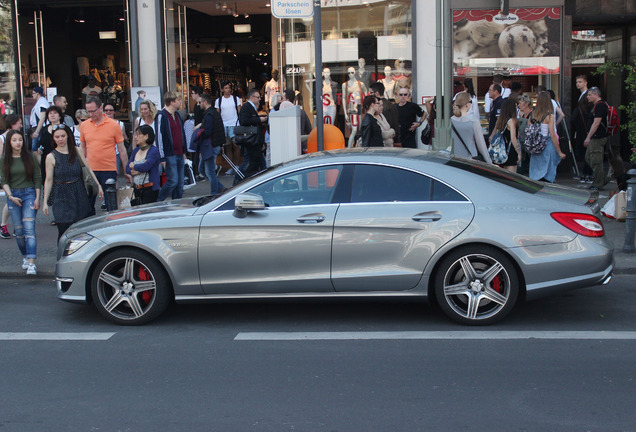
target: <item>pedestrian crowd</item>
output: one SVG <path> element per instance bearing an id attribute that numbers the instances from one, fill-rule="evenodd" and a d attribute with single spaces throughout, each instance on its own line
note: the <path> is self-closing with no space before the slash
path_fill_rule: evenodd
<path id="1" fill-rule="evenodd" d="M 180 92 L 166 91 L 160 110 L 140 89 L 130 144 L 124 123 L 115 118 L 115 106 L 87 93 L 84 108 L 76 111 L 74 117 L 66 113 L 68 103 L 64 96 L 56 94 L 50 107 L 41 87 L 31 89 L 35 103 L 27 119 L 26 135 L 22 134 L 22 119 L 12 113 L 5 118 L 6 130 L 0 137 L 0 181 L 6 197 L 0 228 L 0 237 L 9 239 L 8 222 L 12 220 L 15 238 L 23 258 L 22 267 L 30 274 L 36 274 L 36 252 L 35 215 L 39 208 L 58 229 L 58 239 L 74 223 L 95 213 L 96 201 L 100 199 L 102 211 L 117 209 L 117 200 L 106 199 L 105 192 L 121 176 L 132 186 L 132 206 L 183 197 L 186 166 L 210 182 L 210 194 L 218 194 L 226 189 L 218 179 L 217 157 L 222 155 L 230 166 L 226 174 L 235 174 L 234 184 L 268 167 L 268 112 L 303 104 L 301 96 L 292 90 L 278 91 L 278 87 L 269 81 L 266 94 L 255 88 L 248 90 L 245 100 L 235 95 L 231 82 L 222 82 L 220 96 L 214 99 L 199 86 L 190 86 L 190 95 L 195 104 L 189 129 L 182 115 L 184 101 Z M 517 81 L 505 87 L 502 75 L 495 75 L 484 99 L 488 134 L 483 133 L 472 78 L 456 83 L 457 90 L 452 103 L 452 152 L 458 156 L 497 165 L 514 172 L 519 170 L 534 180 L 555 182 L 557 165 L 567 157 L 560 147 L 557 127 L 565 117 L 552 92 L 541 85 L 535 88 L 536 105 Z M 411 91 L 408 85 L 392 86 L 387 90 L 382 79 L 366 87 L 354 71 L 342 87 L 347 103 L 342 104 L 350 147 L 418 147 L 417 142 L 430 143 L 436 111 L 435 97 L 425 98 L 423 107 L 411 101 Z M 591 182 L 590 188 L 601 189 L 611 177 L 623 174 L 624 168 L 617 142 L 609 144 L 608 106 L 597 87 L 587 88 L 587 76 L 576 77 L 576 85 L 581 94 L 571 119 L 575 143 L 574 156 L 585 159 L 580 182 Z M 323 80 L 328 102 L 336 100 L 338 88 L 330 79 L 329 69 L 324 69 Z M 312 125 L 306 113 L 301 109 L 301 134 L 308 135 Z M 610 175 L 605 175 L 603 161 L 606 150 L 610 157 Z M 335 123 L 336 111 L 326 110 L 325 123 Z M 425 125 L 419 140 L 416 132 Z"/>

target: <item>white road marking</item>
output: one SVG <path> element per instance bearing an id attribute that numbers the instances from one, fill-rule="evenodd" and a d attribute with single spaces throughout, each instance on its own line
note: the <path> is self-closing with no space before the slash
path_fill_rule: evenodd
<path id="1" fill-rule="evenodd" d="M 49 332 L 7 332 L 3 333 L 0 333 L 0 341 L 72 341 L 104 341 L 109 339 L 117 333 L 95 332 L 81 332 L 71 333 Z"/>
<path id="2" fill-rule="evenodd" d="M 383 332 L 378 332 L 241 332 L 235 337 L 234 341 L 289 341 L 312 340 L 521 340 L 532 339 L 565 340 L 636 340 L 636 331 L 401 331 L 391 331 Z"/>

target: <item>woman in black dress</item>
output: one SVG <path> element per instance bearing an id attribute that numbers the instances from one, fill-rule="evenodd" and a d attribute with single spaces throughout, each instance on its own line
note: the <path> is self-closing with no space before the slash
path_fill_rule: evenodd
<path id="1" fill-rule="evenodd" d="M 94 173 L 87 164 L 84 156 L 76 147 L 73 133 L 69 127 L 64 125 L 54 125 L 52 132 L 52 136 L 55 148 L 46 156 L 46 179 L 44 185 L 44 196 L 42 208 L 44 214 L 48 216 L 49 212 L 49 201 L 51 202 L 58 230 L 58 239 L 74 223 L 90 215 L 90 204 L 83 181 L 82 166 L 86 166 L 89 170 L 94 182 L 98 187 L 98 198 L 103 199 L 103 191 Z"/>

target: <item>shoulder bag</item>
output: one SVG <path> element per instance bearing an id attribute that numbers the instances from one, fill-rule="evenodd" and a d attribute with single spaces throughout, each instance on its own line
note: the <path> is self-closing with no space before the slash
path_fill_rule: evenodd
<path id="1" fill-rule="evenodd" d="M 84 163 L 80 157 L 80 163 L 82 167 L 82 177 L 86 192 L 88 197 L 91 198 L 97 195 L 98 191 L 98 187 L 95 182 L 88 167 Z"/>
<path id="2" fill-rule="evenodd" d="M 477 150 L 477 154 L 476 156 L 472 156 L 472 154 L 466 145 L 461 136 L 458 132 L 451 120 L 452 131 L 453 130 L 460 140 L 469 154 L 471 155 L 473 160 L 481 161 L 482 162 L 486 162 L 484 157 Z"/>
<path id="3" fill-rule="evenodd" d="M 242 146 L 252 147 L 258 145 L 258 126 L 234 126 L 235 143 Z"/>

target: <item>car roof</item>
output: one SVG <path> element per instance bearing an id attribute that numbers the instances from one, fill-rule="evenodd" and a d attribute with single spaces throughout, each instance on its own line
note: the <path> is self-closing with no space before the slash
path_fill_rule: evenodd
<path id="1" fill-rule="evenodd" d="M 316 164 L 330 163 L 379 162 L 395 164 L 405 166 L 411 166 L 423 161 L 442 164 L 447 163 L 452 157 L 450 154 L 441 152 L 407 148 L 377 147 L 374 148 L 369 147 L 365 148 L 358 148 L 333 150 L 311 153 L 293 160 L 286 162 L 281 165 L 288 169 L 292 168 L 296 165 L 302 166 Z"/>

